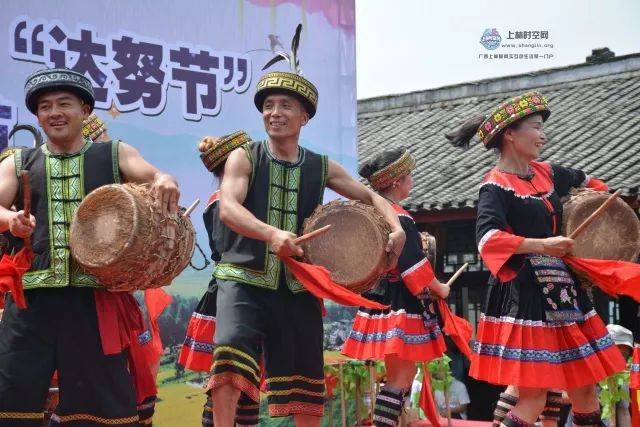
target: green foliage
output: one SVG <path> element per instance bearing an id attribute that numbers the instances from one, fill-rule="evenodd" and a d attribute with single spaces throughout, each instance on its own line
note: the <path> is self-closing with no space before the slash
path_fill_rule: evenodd
<path id="1" fill-rule="evenodd" d="M 428 369 L 431 376 L 431 383 L 433 390 L 439 390 L 445 393 L 449 390 L 453 381 L 453 378 L 450 367 L 450 363 L 451 359 L 445 354 L 442 358 L 432 360 L 428 364 Z"/>
<path id="2" fill-rule="evenodd" d="M 630 376 L 629 370 L 626 370 L 609 377 L 599 383 L 600 388 L 599 399 L 602 409 L 601 419 L 610 419 L 615 412 L 615 408 L 618 403 L 624 400 L 629 401 L 630 397 L 628 388 Z"/>

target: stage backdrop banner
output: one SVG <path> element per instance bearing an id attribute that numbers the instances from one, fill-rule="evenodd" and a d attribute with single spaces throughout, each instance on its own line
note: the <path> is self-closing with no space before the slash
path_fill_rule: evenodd
<path id="1" fill-rule="evenodd" d="M 32 144 L 32 137 L 21 132 L 9 141 L 7 134 L 16 123 L 37 125 L 36 118 L 25 108 L 23 90 L 26 76 L 39 69 L 64 66 L 85 74 L 93 83 L 96 95 L 96 113 L 107 123 L 109 136 L 132 144 L 153 164 L 178 178 L 181 189 L 180 205 L 187 206 L 198 197 L 203 202 L 192 216 L 200 244 L 210 256 L 201 214 L 207 199 L 218 185 L 202 164 L 195 146 L 204 135 L 222 135 L 242 128 L 256 141 L 266 137 L 260 114 L 253 105 L 253 94 L 263 66 L 279 51 L 289 52 L 296 25 L 303 23 L 299 54 L 303 75 L 314 83 L 320 92 L 317 114 L 302 131 L 301 144 L 310 149 L 327 154 L 353 172 L 357 169 L 356 140 L 355 13 L 354 0 L 190 0 L 183 3 L 163 0 L 141 0 L 133 2 L 124 0 L 45 2 L 38 0 L 8 1 L 0 15 L 0 28 L 6 28 L 4 43 L 0 43 L 0 147 Z M 168 290 L 186 295 L 201 295 L 212 269 L 199 273 L 189 267 Z M 269 69 L 287 71 L 288 64 L 283 60 Z M 202 265 L 202 259 L 196 255 L 193 263 Z"/>

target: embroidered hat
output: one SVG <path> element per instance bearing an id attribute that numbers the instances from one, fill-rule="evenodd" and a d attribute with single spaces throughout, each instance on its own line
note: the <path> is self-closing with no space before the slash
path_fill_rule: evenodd
<path id="1" fill-rule="evenodd" d="M 106 125 L 104 121 L 98 117 L 95 113 L 91 113 L 83 123 L 82 133 L 85 138 L 89 138 L 93 141 L 97 141 L 95 140 L 106 131 Z"/>
<path id="2" fill-rule="evenodd" d="M 62 68 L 57 68 L 53 69 L 46 69 L 37 71 L 28 77 L 25 84 L 25 102 L 27 107 L 33 114 L 37 114 L 37 103 L 38 99 L 43 93 L 56 90 L 68 90 L 74 93 L 90 106 L 92 112 L 93 111 L 95 100 L 94 90 L 89 79 L 83 75 L 70 69 Z"/>
<path id="3" fill-rule="evenodd" d="M 250 138 L 244 131 L 240 130 L 222 137 L 210 148 L 200 155 L 201 159 L 208 170 L 212 172 L 227 159 L 230 153 L 237 148 L 251 141 Z"/>
<path id="4" fill-rule="evenodd" d="M 547 99 L 540 93 L 536 91 L 532 91 L 512 98 L 502 103 L 489 114 L 482 123 L 477 132 L 479 138 L 487 148 L 492 148 L 491 143 L 494 137 L 501 131 L 517 121 L 530 115 L 538 113 L 542 114 L 543 120 L 546 121 L 551 112 L 548 106 Z"/>
<path id="5" fill-rule="evenodd" d="M 271 94 L 278 93 L 285 93 L 293 96 L 299 100 L 304 106 L 311 119 L 316 113 L 318 101 L 318 90 L 310 81 L 303 77 L 299 62 L 298 53 L 299 41 L 302 25 L 299 24 L 292 40 L 291 53 L 280 52 L 263 67 L 262 71 L 268 68 L 272 65 L 282 60 L 286 61 L 290 64 L 291 72 L 270 72 L 262 76 L 258 82 L 254 98 L 254 102 L 258 110 L 262 112 L 265 99 Z"/>
<path id="6" fill-rule="evenodd" d="M 383 168 L 377 171 L 367 178 L 367 179 L 372 187 L 377 190 L 381 190 L 387 188 L 396 180 L 411 173 L 414 169 L 416 165 L 416 161 L 406 148 L 399 158 Z"/>

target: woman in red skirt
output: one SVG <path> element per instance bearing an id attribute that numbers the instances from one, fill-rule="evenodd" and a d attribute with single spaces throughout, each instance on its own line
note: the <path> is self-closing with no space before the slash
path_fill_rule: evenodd
<path id="1" fill-rule="evenodd" d="M 177 362 L 192 371 L 207 373 L 210 371 L 213 361 L 214 337 L 216 325 L 216 305 L 217 285 L 215 277 L 212 277 L 207 290 L 200 301 L 191 317 L 184 342 Z M 240 131 L 220 138 L 205 137 L 199 146 L 199 150 L 204 153 L 202 158 L 208 170 L 212 172 L 219 182 L 223 179 L 225 162 L 230 153 L 235 149 L 249 143 L 249 138 L 244 132 Z M 211 257 L 214 262 L 219 262 L 221 257 L 220 253 L 227 228 L 219 219 L 219 189 L 210 196 L 203 215 L 204 224 L 208 234 Z M 241 395 L 236 415 L 236 426 L 257 426 L 259 422 L 259 406 L 246 396 Z M 213 426 L 213 409 L 211 397 L 207 395 L 202 421 L 203 426 Z"/>
<path id="2" fill-rule="evenodd" d="M 413 185 L 411 173 L 415 166 L 415 161 L 409 152 L 403 149 L 384 151 L 361 167 L 359 173 L 375 190 L 389 201 L 395 209 L 407 237 L 396 268 L 388 273 L 374 289 L 364 294 L 368 299 L 391 306 L 385 310 L 360 309 L 357 313 L 352 329 L 342 351 L 347 356 L 363 360 L 383 360 L 385 364 L 387 381 L 376 398 L 373 420 L 376 426 L 395 426 L 403 406 L 405 394 L 409 392 L 416 373 L 416 362 L 425 362 L 442 356 L 446 348 L 438 322 L 438 315 L 431 295 L 446 299 L 450 288 L 436 279 L 429 262 L 423 253 L 421 239 L 413 219 L 398 203 L 408 197 Z"/>
<path id="3" fill-rule="evenodd" d="M 602 182 L 588 177 L 581 171 L 536 161 L 547 140 L 543 129 L 550 112 L 546 99 L 539 92 L 530 92 L 504 102 L 486 116 L 470 120 L 456 133 L 447 136 L 454 145 L 465 147 L 476 132 L 486 148 L 498 149 L 499 155 L 498 163 L 485 177 L 480 187 L 477 214 L 477 239 L 479 252 L 491 275 L 487 299 L 478 327 L 470 372 L 471 376 L 491 383 L 518 386 L 519 399 L 501 423 L 506 426 L 527 426 L 533 424 L 544 409 L 548 389 L 566 390 L 572 403 L 574 426 L 600 425 L 600 412 L 594 384 L 610 375 L 624 369 L 625 363 L 577 278 L 567 267 L 561 257 L 572 252 L 574 241 L 560 235 L 563 208 L 560 198 L 566 196 L 571 188 L 584 187 L 607 189 Z"/>

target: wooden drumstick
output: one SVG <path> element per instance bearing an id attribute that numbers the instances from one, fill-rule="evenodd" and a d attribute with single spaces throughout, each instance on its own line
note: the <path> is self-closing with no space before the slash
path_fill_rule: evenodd
<path id="1" fill-rule="evenodd" d="M 343 365 L 344 361 L 340 361 L 338 365 L 339 367 L 340 394 L 341 396 L 341 427 L 347 427 L 346 418 L 347 418 L 346 407 L 346 393 L 344 379 Z"/>
<path id="2" fill-rule="evenodd" d="M 611 206 L 617 197 L 619 197 L 622 192 L 621 188 L 614 193 L 597 209 L 572 232 L 568 237 L 574 239 L 580 234 L 596 219 L 603 214 L 605 210 Z"/>
<path id="3" fill-rule="evenodd" d="M 28 219 L 30 219 L 31 201 L 31 191 L 30 180 L 29 176 L 28 171 L 23 170 L 21 173 L 22 186 L 23 196 L 23 208 L 24 216 Z M 30 248 L 31 246 L 30 237 L 24 238 L 24 243 L 25 247 Z"/>
<path id="4" fill-rule="evenodd" d="M 460 267 L 448 281 L 446 284 L 446 285 L 451 286 L 463 272 L 467 269 L 469 264 L 467 263 L 466 263 L 461 267 Z"/>
<path id="5" fill-rule="evenodd" d="M 320 236 L 321 235 L 325 233 L 331 228 L 331 224 L 328 224 L 318 229 L 298 237 L 292 242 L 297 245 L 306 241 L 308 241 Z"/>
<path id="6" fill-rule="evenodd" d="M 187 209 L 182 216 L 185 218 L 189 217 L 190 215 L 200 202 L 200 200 L 198 197 Z"/>

